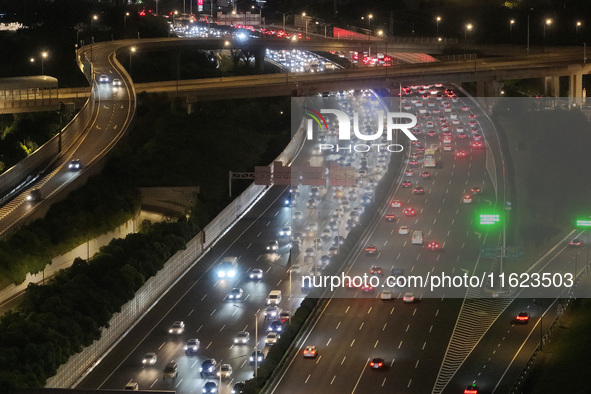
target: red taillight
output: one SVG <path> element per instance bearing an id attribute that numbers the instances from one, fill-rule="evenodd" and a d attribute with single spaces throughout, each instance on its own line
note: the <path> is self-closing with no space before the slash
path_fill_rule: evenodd
<path id="1" fill-rule="evenodd" d="M 371 366 L 373 367 L 375 364 L 374 362 L 371 362 L 370 365 Z"/>
<path id="2" fill-rule="evenodd" d="M 467 389 L 464 392 L 464 394 L 478 394 L 478 391 L 477 390 Z"/>

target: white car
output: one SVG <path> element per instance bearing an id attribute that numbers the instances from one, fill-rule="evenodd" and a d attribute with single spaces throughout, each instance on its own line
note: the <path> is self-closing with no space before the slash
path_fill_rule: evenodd
<path id="1" fill-rule="evenodd" d="M 443 147 L 443 151 L 451 152 L 452 150 L 452 146 L 448 144 L 444 144 Z"/>
<path id="2" fill-rule="evenodd" d="M 156 353 L 151 352 L 145 354 L 142 360 L 142 364 L 145 365 L 154 365 L 157 361 L 157 357 Z"/>
<path id="3" fill-rule="evenodd" d="M 108 83 L 109 81 L 109 79 L 107 75 L 100 75 L 98 82 L 101 83 Z"/>
<path id="4" fill-rule="evenodd" d="M 266 250 L 272 252 L 276 251 L 280 248 L 279 247 L 278 241 L 269 241 L 268 246 L 267 244 Z"/>
<path id="5" fill-rule="evenodd" d="M 280 336 L 278 333 L 274 332 L 269 332 L 271 333 L 268 333 L 265 339 L 265 344 L 270 345 L 276 344 Z"/>
<path id="6" fill-rule="evenodd" d="M 289 226 L 284 226 L 279 232 L 279 236 L 284 237 L 292 236 L 291 235 L 291 227 Z"/>
<path id="7" fill-rule="evenodd" d="M 122 83 L 120 79 L 115 78 L 112 83 L 113 87 L 118 87 L 122 86 Z"/>
<path id="8" fill-rule="evenodd" d="M 251 279 L 255 279 L 259 280 L 263 278 L 263 270 L 261 269 L 256 268 L 251 271 L 250 270 L 249 277 Z"/>
<path id="9" fill-rule="evenodd" d="M 232 368 L 230 364 L 222 364 L 219 371 L 217 372 L 217 376 L 223 378 L 223 379 L 227 379 L 231 377 L 232 375 Z"/>
<path id="10" fill-rule="evenodd" d="M 390 290 L 383 290 L 381 293 L 380 298 L 383 300 L 391 300 L 392 298 L 392 294 Z"/>
<path id="11" fill-rule="evenodd" d="M 403 302 L 408 303 L 413 303 L 415 299 L 414 296 L 415 295 L 411 292 L 408 292 L 404 294 L 403 298 Z"/>
<path id="12" fill-rule="evenodd" d="M 398 231 L 398 234 L 403 235 L 408 235 L 410 232 L 410 230 L 408 226 L 401 226 Z"/>
<path id="13" fill-rule="evenodd" d="M 175 321 L 168 331 L 170 335 L 171 334 L 179 335 L 182 334 L 184 331 L 185 325 L 183 321 Z"/>
<path id="14" fill-rule="evenodd" d="M 295 211 L 293 215 L 293 218 L 296 220 L 303 220 L 303 213 L 300 211 Z"/>
<path id="15" fill-rule="evenodd" d="M 305 251 L 305 257 L 315 257 L 316 253 L 316 250 L 313 248 L 307 248 Z"/>
<path id="16" fill-rule="evenodd" d="M 248 344 L 248 343 L 250 339 L 250 335 L 249 333 L 245 331 L 242 331 L 238 333 L 234 339 L 234 344 L 240 345 L 243 344 Z"/>

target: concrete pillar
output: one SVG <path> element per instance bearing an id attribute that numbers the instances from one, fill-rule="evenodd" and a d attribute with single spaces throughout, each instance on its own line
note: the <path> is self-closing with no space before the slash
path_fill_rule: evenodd
<path id="1" fill-rule="evenodd" d="M 503 86 L 502 82 L 494 80 L 488 81 L 476 81 L 476 97 L 499 97 Z"/>
<path id="2" fill-rule="evenodd" d="M 583 77 L 582 72 L 578 74 L 573 74 L 569 76 L 569 97 L 574 99 L 573 103 L 580 105 L 582 104 L 583 90 L 582 85 L 582 81 Z"/>
<path id="3" fill-rule="evenodd" d="M 544 95 L 547 97 L 559 97 L 560 95 L 560 77 L 556 76 L 551 76 L 553 77 L 545 77 L 544 80 Z"/>
<path id="4" fill-rule="evenodd" d="M 265 50 L 264 48 L 260 48 L 255 51 L 255 72 L 258 73 L 262 73 L 264 68 L 264 62 Z"/>

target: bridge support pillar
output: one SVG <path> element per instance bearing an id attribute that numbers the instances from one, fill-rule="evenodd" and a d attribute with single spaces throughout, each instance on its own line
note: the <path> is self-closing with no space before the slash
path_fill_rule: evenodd
<path id="1" fill-rule="evenodd" d="M 499 97 L 503 86 L 502 82 L 494 80 L 488 81 L 476 81 L 476 97 Z"/>
<path id="2" fill-rule="evenodd" d="M 560 95 L 560 83 L 559 78 L 561 78 L 557 76 L 554 76 L 550 77 L 545 77 L 544 80 L 544 92 L 545 96 L 550 97 L 559 97 Z"/>
<path id="3" fill-rule="evenodd" d="M 262 73 L 264 69 L 264 63 L 265 49 L 257 49 L 254 56 L 255 58 L 255 72 L 258 73 Z"/>
<path id="4" fill-rule="evenodd" d="M 573 103 L 577 105 L 582 105 L 583 92 L 582 81 L 583 77 L 582 72 L 578 74 L 573 74 L 569 76 L 569 97 L 573 99 Z"/>

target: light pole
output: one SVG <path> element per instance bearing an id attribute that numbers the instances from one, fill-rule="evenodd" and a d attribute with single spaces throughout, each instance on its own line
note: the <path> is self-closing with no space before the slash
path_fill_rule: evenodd
<path id="1" fill-rule="evenodd" d="M 436 34 L 437 38 L 439 36 L 438 32 L 438 28 L 439 22 L 440 22 L 442 18 L 439 16 L 438 16 L 434 19 L 436 19 Z"/>
<path id="2" fill-rule="evenodd" d="M 465 43 L 467 43 L 467 32 L 472 30 L 473 29 L 473 25 L 469 23 L 467 25 L 466 23 L 465 30 Z"/>
<path id="3" fill-rule="evenodd" d="M 123 38 L 126 38 L 126 21 L 127 17 L 131 14 L 128 12 L 127 11 L 124 15 L 124 23 Z"/>
<path id="4" fill-rule="evenodd" d="M 131 48 L 130 46 L 129 59 L 129 72 L 131 78 L 132 72 L 132 55 L 136 52 L 136 48 L 137 47 L 133 46 Z"/>
<path id="5" fill-rule="evenodd" d="M 304 17 L 305 25 L 305 36 L 307 40 L 308 34 L 308 17 L 307 19 L 306 14 L 304 11 L 302 14 L 303 19 Z"/>
<path id="6" fill-rule="evenodd" d="M 91 18 L 91 63 L 93 60 L 93 45 L 94 41 L 93 32 L 94 21 L 98 20 L 98 15 L 94 14 Z"/>
<path id="7" fill-rule="evenodd" d="M 254 349 L 254 356 L 255 368 L 254 375 L 256 379 L 258 375 L 257 369 L 258 371 L 258 312 L 260 311 L 256 310 L 258 311 L 254 313 L 255 321 L 255 328 Z M 247 310 L 247 308 L 234 304 L 232 305 L 240 309 Z"/>
<path id="8" fill-rule="evenodd" d="M 155 15 L 158 16 L 158 0 L 155 0 Z"/>
<path id="9" fill-rule="evenodd" d="M 533 303 L 540 307 L 540 316 L 539 320 L 540 324 L 540 351 L 544 350 L 543 349 L 543 331 L 542 322 L 543 324 L 544 307 L 539 303 L 535 302 Z"/>
<path id="10" fill-rule="evenodd" d="M 368 17 L 368 26 L 371 31 L 371 19 L 373 18 L 373 14 L 369 14 Z"/>
<path id="11" fill-rule="evenodd" d="M 509 24 L 510 28 L 510 32 L 511 42 L 512 40 L 512 30 L 515 23 L 515 19 L 510 19 Z"/>
<path id="12" fill-rule="evenodd" d="M 41 53 L 41 65 L 42 75 L 44 75 L 44 60 L 48 57 L 48 53 L 45 51 Z"/>
<path id="13" fill-rule="evenodd" d="M 543 27 L 543 45 L 545 48 L 546 42 L 546 26 L 550 26 L 552 24 L 552 20 L 553 19 L 550 18 L 546 19 L 544 24 Z"/>
<path id="14" fill-rule="evenodd" d="M 579 32 L 580 27 L 581 29 L 582 23 L 581 21 L 577 21 L 575 25 L 576 29 L 576 33 L 578 34 Z"/>

